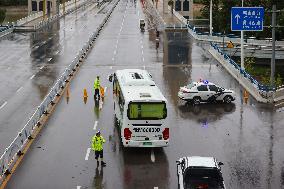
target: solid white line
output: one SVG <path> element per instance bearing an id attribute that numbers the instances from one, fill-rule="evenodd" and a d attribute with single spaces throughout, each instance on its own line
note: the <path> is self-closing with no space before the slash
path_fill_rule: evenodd
<path id="1" fill-rule="evenodd" d="M 18 92 L 23 89 L 22 85 L 16 92 Z"/>
<path id="2" fill-rule="evenodd" d="M 36 75 L 32 75 L 30 78 L 31 81 L 35 76 Z"/>
<path id="3" fill-rule="evenodd" d="M 44 68 L 44 66 L 43 66 L 39 68 L 41 69 L 40 70 Z"/>
<path id="4" fill-rule="evenodd" d="M 92 148 L 88 148 L 87 151 L 85 158 L 85 160 L 88 160 L 91 149 Z"/>
<path id="5" fill-rule="evenodd" d="M 98 123 L 98 121 L 95 121 L 95 123 L 93 129 L 94 130 L 96 130 Z"/>
<path id="6" fill-rule="evenodd" d="M 77 186 L 77 189 L 81 189 L 81 186 Z"/>
<path id="7" fill-rule="evenodd" d="M 155 160 L 155 157 L 153 147 L 151 150 L 151 160 L 154 164 Z"/>
<path id="8" fill-rule="evenodd" d="M 5 101 L 0 107 L 1 110 L 7 103 L 7 101 Z"/>

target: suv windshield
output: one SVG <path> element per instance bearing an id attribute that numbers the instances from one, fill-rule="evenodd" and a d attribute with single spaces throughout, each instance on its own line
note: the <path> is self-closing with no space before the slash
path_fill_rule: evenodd
<path id="1" fill-rule="evenodd" d="M 184 183 L 185 189 L 194 189 L 198 188 L 207 189 L 222 189 L 224 188 L 223 184 L 223 180 L 221 174 L 219 170 L 210 168 L 206 169 L 207 168 L 188 168 L 188 170 L 186 170 L 184 177 Z"/>
<path id="2" fill-rule="evenodd" d="M 165 119 L 167 115 L 166 103 L 164 102 L 153 103 L 149 102 L 131 102 L 128 107 L 128 112 L 127 110 L 128 118 L 131 120 L 147 119 L 151 120 L 158 119 Z"/>

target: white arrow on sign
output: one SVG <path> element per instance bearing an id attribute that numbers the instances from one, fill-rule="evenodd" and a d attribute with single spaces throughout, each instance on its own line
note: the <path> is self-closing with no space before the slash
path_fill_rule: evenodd
<path id="1" fill-rule="evenodd" d="M 237 20 L 237 25 L 240 18 L 240 15 L 238 13 L 235 17 Z"/>

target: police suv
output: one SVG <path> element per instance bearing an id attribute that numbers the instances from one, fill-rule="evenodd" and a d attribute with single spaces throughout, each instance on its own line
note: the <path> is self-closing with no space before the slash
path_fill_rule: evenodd
<path id="1" fill-rule="evenodd" d="M 221 167 L 220 166 L 224 164 L 222 162 L 218 162 L 215 158 L 211 157 L 206 157 L 193 156 L 189 157 L 185 157 L 181 158 L 177 161 L 177 163 L 178 189 L 225 189 L 225 186 L 221 171 Z"/>
<path id="2" fill-rule="evenodd" d="M 232 90 L 227 89 L 218 86 L 213 83 L 206 81 L 208 80 L 202 80 L 204 81 L 197 82 L 193 82 L 184 87 L 180 87 L 180 89 L 178 93 L 178 97 L 183 100 L 185 101 L 192 102 L 195 104 L 199 104 L 202 102 L 217 102 L 217 101 L 221 102 L 230 103 L 235 100 L 236 96 L 234 91 Z"/>

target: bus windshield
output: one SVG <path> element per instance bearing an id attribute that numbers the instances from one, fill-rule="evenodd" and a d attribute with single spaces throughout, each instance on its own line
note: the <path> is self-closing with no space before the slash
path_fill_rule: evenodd
<path id="1" fill-rule="evenodd" d="M 128 107 L 128 118 L 131 120 L 150 119 L 148 120 L 161 119 L 165 119 L 167 115 L 166 103 L 164 102 L 151 102 L 131 102 Z"/>

